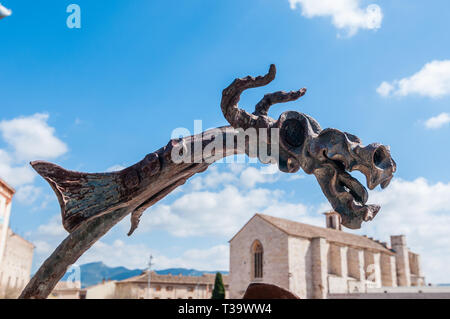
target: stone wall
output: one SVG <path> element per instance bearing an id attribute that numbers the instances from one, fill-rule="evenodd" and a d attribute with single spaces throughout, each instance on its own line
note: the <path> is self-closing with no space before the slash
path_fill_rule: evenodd
<path id="1" fill-rule="evenodd" d="M 311 273 L 312 271 L 313 299 L 322 299 L 326 298 L 328 291 L 328 260 L 327 256 L 328 252 L 328 245 L 325 238 L 320 237 L 316 237 L 311 240 L 312 262 L 312 266 Z"/>
<path id="2" fill-rule="evenodd" d="M 348 278 L 336 276 L 337 275 L 328 275 L 328 294 L 331 293 L 347 293 L 349 288 L 348 282 Z"/>
<path id="3" fill-rule="evenodd" d="M 105 282 L 86 288 L 86 299 L 110 299 L 114 298 L 115 294 L 116 285 L 116 281 L 105 281 Z"/>
<path id="4" fill-rule="evenodd" d="M 382 286 L 387 287 L 397 287 L 397 277 L 396 273 L 395 256 L 390 255 L 382 253 L 380 257 L 381 275 Z"/>
<path id="5" fill-rule="evenodd" d="M 375 252 L 365 249 L 364 252 L 364 262 L 365 278 L 368 282 L 369 286 L 374 287 L 381 287 L 381 280 L 380 257 L 380 252 Z"/>
<path id="6" fill-rule="evenodd" d="M 310 241 L 306 239 L 295 237 L 288 237 L 289 277 L 289 290 L 298 296 L 303 299 L 308 298 L 312 298 L 313 294 L 312 275 L 311 271 L 312 267 L 311 248 Z"/>
<path id="7" fill-rule="evenodd" d="M 251 282 L 265 282 L 277 285 L 289 290 L 289 274 L 288 237 L 284 232 L 270 225 L 256 214 L 247 224 L 244 231 L 238 233 L 230 242 L 230 298 L 236 298 L 240 300 Z M 253 266 L 252 263 L 252 253 L 251 248 L 256 239 L 263 245 L 263 278 L 252 279 Z"/>
<path id="8" fill-rule="evenodd" d="M 364 261 L 364 252 L 362 249 L 358 249 L 351 247 L 349 247 L 347 251 L 348 276 L 353 278 L 359 281 L 365 280 Z"/>

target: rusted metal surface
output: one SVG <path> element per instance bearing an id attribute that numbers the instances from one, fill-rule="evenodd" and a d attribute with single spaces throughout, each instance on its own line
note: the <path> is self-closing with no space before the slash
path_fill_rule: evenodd
<path id="1" fill-rule="evenodd" d="M 356 136 L 334 129 L 322 130 L 318 122 L 308 115 L 293 111 L 283 112 L 277 121 L 266 115 L 272 105 L 296 100 L 306 94 L 306 89 L 289 92 L 277 92 L 265 95 L 251 114 L 238 107 L 240 96 L 246 89 L 267 85 L 275 78 L 276 68 L 272 64 L 267 75 L 237 79 L 222 93 L 221 110 L 231 126 L 209 130 L 200 134 L 171 141 L 164 147 L 148 155 L 140 162 L 119 172 L 94 174 L 68 171 L 54 164 L 40 161 L 32 162 L 33 168 L 51 185 L 59 200 L 64 227 L 70 234 L 40 268 L 22 293 L 21 298 L 46 298 L 71 264 L 75 263 L 77 259 L 111 228 L 126 216 L 131 214 L 130 235 L 134 232 L 144 211 L 159 201 L 195 174 L 203 172 L 215 161 L 233 154 L 246 154 L 251 157 L 258 157 L 262 163 L 275 162 L 282 172 L 295 173 L 301 168 L 306 174 L 314 174 L 331 205 L 341 216 L 343 225 L 350 228 L 359 228 L 362 222 L 371 220 L 379 211 L 380 206 L 367 204 L 367 189 L 348 173 L 356 169 L 366 176 L 368 189 L 372 189 L 379 185 L 387 187 L 397 167 L 390 155 L 389 147 L 378 144 L 363 145 Z M 259 150 L 261 140 L 268 146 L 278 145 L 279 155 L 270 157 L 269 162 Z M 256 146 L 245 139 L 245 130 L 250 128 L 258 129 L 258 141 Z M 219 140 L 223 141 L 221 152 L 215 151 L 206 156 L 203 151 Z M 173 160 L 174 150 L 181 154 L 189 154 L 190 161 L 181 163 Z M 279 129 L 279 139 L 274 139 L 269 132 L 265 141 L 260 133 Z M 257 153 L 251 152 L 256 147 Z M 240 140 L 246 142 L 241 145 Z"/>

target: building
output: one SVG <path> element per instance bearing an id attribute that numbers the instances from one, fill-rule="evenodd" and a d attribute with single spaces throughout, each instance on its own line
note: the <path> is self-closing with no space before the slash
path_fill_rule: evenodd
<path id="1" fill-rule="evenodd" d="M 9 227 L 9 223 L 13 196 L 15 192 L 13 188 L 0 179 L 0 298 L 13 298 L 17 297 L 29 281 L 30 277 L 34 247 L 33 244 L 14 233 Z"/>
<path id="2" fill-rule="evenodd" d="M 116 283 L 118 281 L 107 280 L 103 280 L 101 283 L 88 287 L 84 290 L 85 292 L 85 299 L 113 299 L 115 295 Z"/>
<path id="3" fill-rule="evenodd" d="M 61 281 L 57 283 L 57 284 L 48 297 L 48 299 L 112 299 L 115 297 L 116 281 L 104 280 L 100 283 L 83 289 L 80 281 L 68 281 Z"/>
<path id="4" fill-rule="evenodd" d="M 215 274 L 203 274 L 202 276 L 162 275 L 151 272 L 150 281 L 150 291 L 148 288 L 148 271 L 142 274 L 122 281 L 116 282 L 116 289 L 114 298 L 123 299 L 200 299 L 209 299 L 211 298 L 215 280 Z M 227 298 L 229 295 L 228 275 L 223 275 L 223 281 Z"/>
<path id="5" fill-rule="evenodd" d="M 205 274 L 201 276 L 165 275 L 159 275 L 152 271 L 150 279 L 150 291 L 148 288 L 148 279 L 147 272 L 144 272 L 140 275 L 120 281 L 103 280 L 101 283 L 82 289 L 80 282 L 72 282 L 60 281 L 56 286 L 48 298 L 51 299 L 149 299 L 209 299 L 211 298 L 215 280 L 215 274 Z M 227 297 L 229 293 L 228 284 L 228 275 L 222 275 Z"/>
<path id="6" fill-rule="evenodd" d="M 405 236 L 391 236 L 391 246 L 373 239 L 341 231 L 340 215 L 334 212 L 325 213 L 327 227 L 323 228 L 270 216 L 258 214 L 254 215 L 230 241 L 230 298 L 241 298 L 250 282 L 263 282 L 275 284 L 292 292 L 302 298 L 326 298 L 335 294 L 364 293 L 371 289 L 386 287 L 408 287 L 425 285 L 425 279 L 421 271 L 419 255 L 412 252 L 407 248 Z"/>
<path id="7" fill-rule="evenodd" d="M 51 293 L 48 297 L 48 299 L 84 299 L 85 294 L 82 292 L 84 292 L 81 288 L 81 282 L 77 281 L 73 282 L 74 281 L 59 281 Z"/>

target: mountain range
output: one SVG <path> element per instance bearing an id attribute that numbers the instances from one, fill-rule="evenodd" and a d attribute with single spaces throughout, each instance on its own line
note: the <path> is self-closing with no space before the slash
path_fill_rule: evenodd
<path id="1" fill-rule="evenodd" d="M 123 280 L 142 274 L 145 269 L 129 269 L 125 267 L 110 267 L 101 262 L 95 262 L 93 263 L 84 264 L 80 266 L 80 276 L 82 288 L 88 287 L 99 283 L 105 280 L 116 280 L 118 281 Z M 156 274 L 166 275 L 170 274 L 174 275 L 193 276 L 201 276 L 206 273 L 215 273 L 218 271 L 202 271 L 194 269 L 178 268 L 168 268 L 170 269 L 155 270 Z M 68 280 L 70 275 L 74 271 L 70 271 L 64 275 L 63 280 Z M 228 274 L 228 271 L 219 271 L 223 274 Z"/>

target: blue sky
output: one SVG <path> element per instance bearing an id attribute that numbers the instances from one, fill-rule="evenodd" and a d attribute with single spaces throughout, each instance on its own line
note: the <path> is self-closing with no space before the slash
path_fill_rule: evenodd
<path id="1" fill-rule="evenodd" d="M 286 0 L 220 1 L 73 1 L 81 7 L 82 29 L 68 29 L 66 7 L 73 2 L 43 0 L 38 2 L 5 0 L 1 3 L 14 12 L 0 21 L 0 84 L 2 96 L 0 104 L 0 176 L 17 188 L 11 219 L 12 228 L 36 244 L 35 270 L 65 235 L 58 219 L 59 209 L 56 198 L 47 184 L 29 170 L 28 160 L 47 159 L 69 169 L 99 173 L 113 167 L 131 165 L 167 143 L 174 128 L 183 127 L 193 130 L 194 120 L 202 120 L 204 129 L 227 124 L 219 108 L 221 91 L 237 76 L 265 74 L 270 63 L 277 64 L 277 79 L 266 87 L 245 92 L 240 103 L 249 111 L 265 93 L 307 87 L 309 92 L 300 101 L 274 107 L 269 114 L 275 117 L 289 108 L 315 117 L 322 127 L 333 127 L 358 135 L 366 145 L 375 141 L 389 145 L 399 169 L 389 189 L 372 191 L 370 202 L 383 204 L 382 210 L 373 222 L 365 223 L 359 232 L 387 241 L 391 234 L 406 233 L 409 247 L 422 255 L 425 274 L 430 282 L 450 282 L 446 267 L 450 260 L 450 172 L 448 168 L 450 127 L 450 23 L 447 12 L 450 8 L 448 1 L 375 0 L 371 1 L 343 0 L 336 1 Z M 100 260 L 112 266 L 144 267 L 150 253 L 155 255 L 156 268 L 179 266 L 224 270 L 228 268 L 228 240 L 257 211 L 323 226 L 321 212 L 327 209 L 326 200 L 314 178 L 299 172 L 296 177 L 280 174 L 264 174 L 265 167 L 252 164 L 242 166 L 217 164 L 188 183 L 147 212 L 135 236 L 127 237 L 128 219 L 119 224 L 83 257 L 79 263 Z"/>

